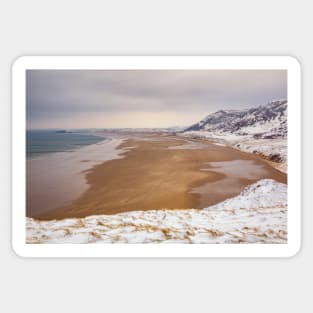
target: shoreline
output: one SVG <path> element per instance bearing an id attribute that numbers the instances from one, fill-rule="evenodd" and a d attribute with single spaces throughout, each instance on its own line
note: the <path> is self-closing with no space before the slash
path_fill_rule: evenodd
<path id="1" fill-rule="evenodd" d="M 191 131 L 191 132 L 180 134 L 178 136 L 206 141 L 217 145 L 221 145 L 225 146 L 230 147 L 239 151 L 259 156 L 263 160 L 276 169 L 282 173 L 287 174 L 287 138 L 263 139 L 255 139 L 248 136 L 244 137 L 236 136 L 228 140 L 227 137 L 213 134 L 207 134 L 204 132 Z M 280 161 L 274 161 L 277 157 L 282 159 Z"/>
<path id="2" fill-rule="evenodd" d="M 263 178 L 272 178 L 281 182 L 287 182 L 287 176 L 273 168 L 258 156 L 240 151 L 230 147 L 219 146 L 202 139 L 195 140 L 178 136 L 159 134 L 153 134 L 145 135 L 138 133 L 129 135 L 135 137 L 126 140 L 117 147 L 119 154 L 122 158 L 105 161 L 84 172 L 89 187 L 79 198 L 74 200 L 72 204 L 30 216 L 44 220 L 85 217 L 90 215 L 109 214 L 142 210 L 179 209 L 201 209 L 206 206 L 212 205 L 239 194 L 243 188 L 256 181 Z M 227 188 L 226 177 L 225 173 L 217 172 L 210 166 L 210 162 L 231 162 L 238 159 L 255 164 L 263 168 L 264 172 L 249 178 L 241 177 L 229 182 L 237 188 Z M 219 184 L 224 178 L 223 192 L 211 195 L 205 199 L 201 199 L 201 195 L 210 192 L 210 184 L 216 184 L 215 190 L 219 190 Z M 201 170 L 204 163 L 208 163 L 208 169 L 204 171 Z M 194 189 L 205 186 L 203 190 Z"/>
<path id="3" fill-rule="evenodd" d="M 123 139 L 115 139 L 101 141 L 95 144 L 88 145 L 72 151 L 68 151 L 51 153 L 26 160 L 27 179 L 26 192 L 27 196 L 26 203 L 26 215 L 31 216 L 58 208 L 66 203 L 70 203 L 81 196 L 89 187 L 86 177 L 85 172 L 92 169 L 95 166 L 108 160 L 122 157 L 116 147 L 120 145 Z"/>

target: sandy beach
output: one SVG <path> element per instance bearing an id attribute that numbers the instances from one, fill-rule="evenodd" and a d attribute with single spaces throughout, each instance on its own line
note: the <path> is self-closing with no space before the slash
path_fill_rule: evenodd
<path id="1" fill-rule="evenodd" d="M 49 154 L 35 158 L 29 159 L 26 162 L 27 175 L 26 176 L 27 182 L 26 187 L 27 197 L 26 216 L 36 216 L 63 206 L 75 200 L 85 192 L 89 187 L 84 172 L 93 167 L 106 161 L 122 157 L 122 150 L 115 149 L 123 140 L 119 138 L 104 139 L 105 139 L 97 144 L 86 146 L 76 150 Z"/>
<path id="2" fill-rule="evenodd" d="M 44 197 L 40 200 L 43 210 L 33 210 L 28 204 L 27 216 L 46 220 L 74 217 L 82 217 L 100 214 L 113 214 L 128 211 L 168 209 L 201 209 L 239 194 L 246 186 L 264 178 L 270 178 L 282 183 L 287 183 L 287 176 L 272 167 L 258 156 L 246 153 L 227 147 L 212 144 L 206 141 L 183 138 L 162 134 L 131 134 L 128 139 L 118 146 L 120 158 L 105 161 L 85 170 L 83 174 L 89 187 L 78 197 L 53 209 L 44 209 L 45 203 Z M 35 193 L 28 193 L 29 204 Z M 67 186 L 60 181 L 60 185 L 66 190 Z M 84 162 L 88 163 L 88 158 L 85 158 Z"/>

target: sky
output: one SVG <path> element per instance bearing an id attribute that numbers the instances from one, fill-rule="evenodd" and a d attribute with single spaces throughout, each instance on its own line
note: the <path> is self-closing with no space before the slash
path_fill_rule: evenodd
<path id="1" fill-rule="evenodd" d="M 287 71 L 283 70 L 26 70 L 26 95 L 27 129 L 56 128 L 92 128 L 159 127 L 188 126 L 199 121 L 207 115 L 221 109 L 242 109 L 265 104 L 274 99 L 287 99 Z"/>

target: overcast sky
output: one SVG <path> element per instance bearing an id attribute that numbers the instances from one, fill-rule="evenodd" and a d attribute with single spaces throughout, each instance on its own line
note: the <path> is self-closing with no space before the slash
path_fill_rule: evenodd
<path id="1" fill-rule="evenodd" d="M 181 125 L 188 126 L 200 120 L 208 114 L 221 109 L 239 109 L 264 104 L 273 99 L 287 99 L 287 72 L 283 70 L 27 70 L 26 88 L 27 92 L 27 128 L 83 128 L 138 127 L 165 127 Z"/>

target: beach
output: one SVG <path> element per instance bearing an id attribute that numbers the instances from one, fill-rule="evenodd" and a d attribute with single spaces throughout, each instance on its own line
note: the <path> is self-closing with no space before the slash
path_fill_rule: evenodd
<path id="1" fill-rule="evenodd" d="M 104 214 L 113 214 L 131 211 L 156 210 L 165 209 L 202 209 L 237 195 L 247 186 L 261 179 L 269 178 L 287 184 L 287 175 L 272 167 L 258 156 L 240 151 L 229 147 L 213 144 L 206 140 L 185 138 L 159 133 L 134 133 L 115 135 L 110 147 L 104 144 L 86 147 L 85 155 L 80 149 L 76 153 L 77 158 L 72 158 L 73 154 L 65 154 L 62 160 L 64 169 L 70 164 L 74 169 L 71 174 L 65 170 L 61 178 L 57 175 L 58 179 L 52 183 L 57 187 L 59 195 L 56 202 L 52 199 L 56 198 L 55 190 L 51 186 L 47 189 L 43 180 L 38 180 L 38 172 L 40 168 L 38 164 L 30 168 L 28 177 L 27 206 L 27 217 L 45 220 L 82 217 Z M 41 170 L 46 169 L 47 173 L 47 179 L 51 185 L 51 176 L 58 166 L 59 159 L 50 162 L 42 161 Z M 88 154 L 88 149 L 92 149 L 93 154 Z"/>
<path id="2" fill-rule="evenodd" d="M 108 139 L 104 138 L 101 142 L 74 150 L 48 154 L 33 158 L 27 159 L 26 164 L 27 178 L 26 191 L 27 195 L 26 216 L 35 216 L 55 209 L 73 201 L 89 188 L 84 172 L 96 165 L 101 164 L 106 161 L 121 157 L 120 154 L 123 151 L 115 149 L 122 142 L 122 138 L 114 138 Z"/>

